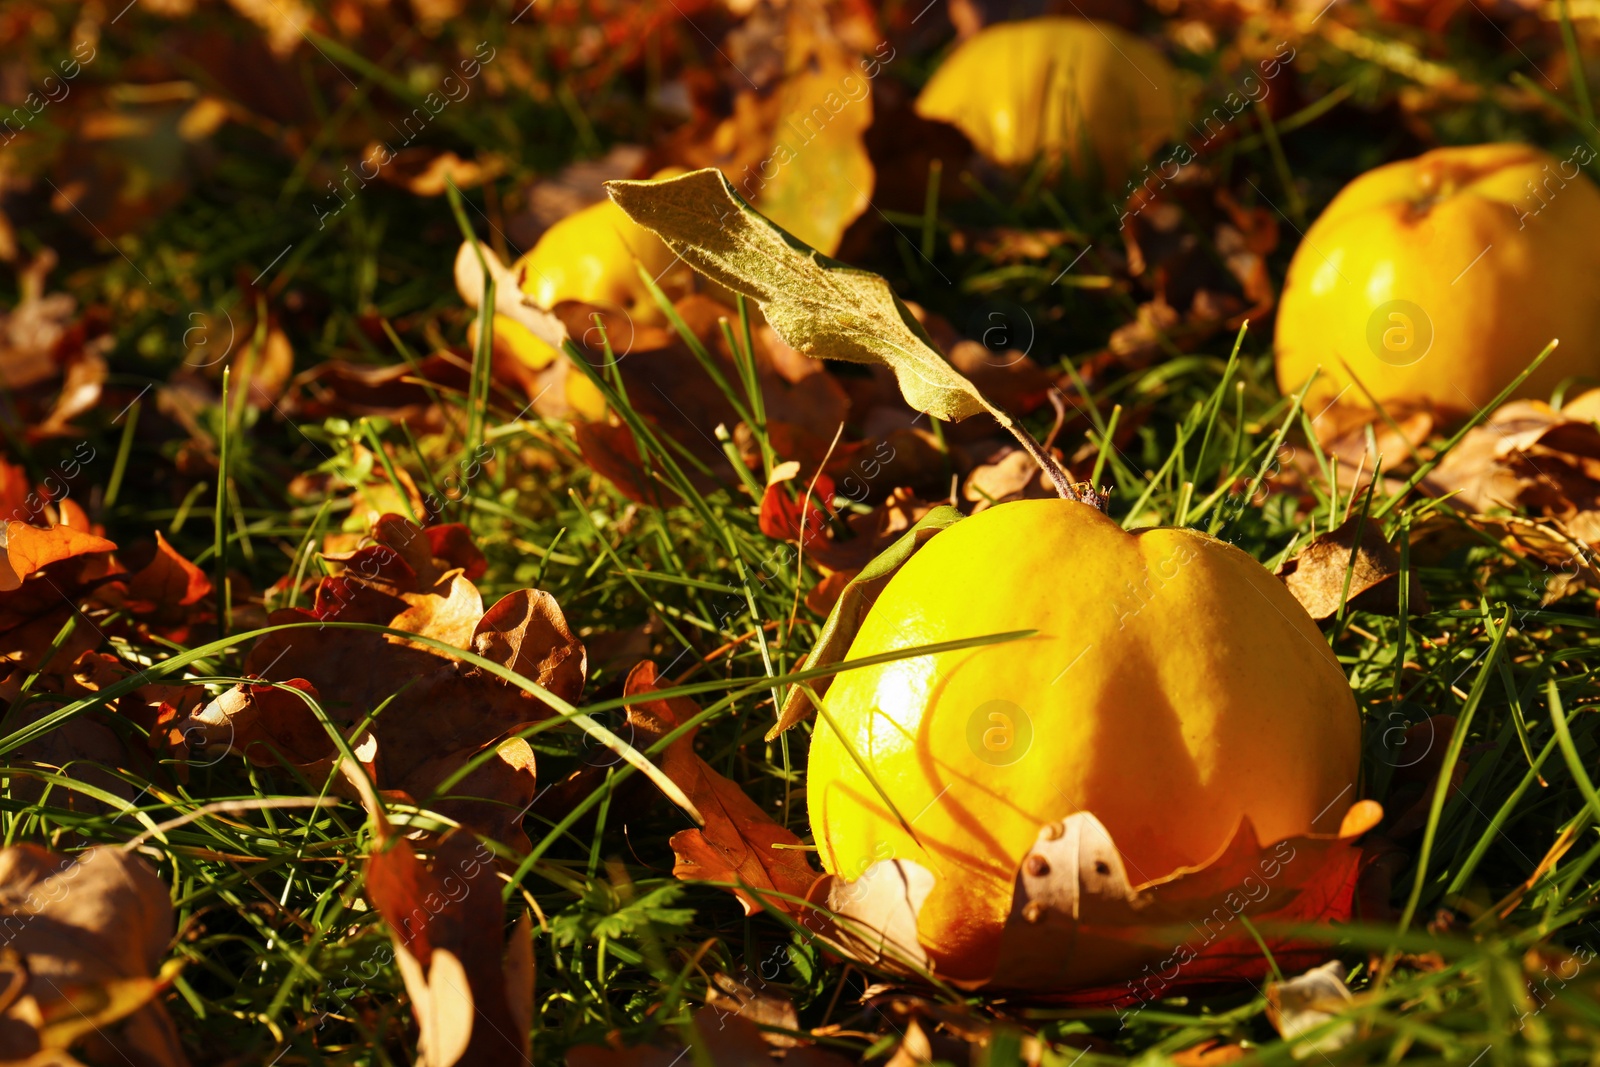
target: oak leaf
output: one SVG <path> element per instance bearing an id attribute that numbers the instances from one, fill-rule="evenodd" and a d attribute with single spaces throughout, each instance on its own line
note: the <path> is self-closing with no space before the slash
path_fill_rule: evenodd
<path id="1" fill-rule="evenodd" d="M 1261 843 L 1248 819 L 1242 820 L 1232 839 L 1209 861 L 1148 882 L 1133 884 L 1110 832 L 1089 811 L 1041 828 L 1035 844 L 1018 862 L 1013 900 L 989 977 L 955 981 L 972 989 L 1040 992 L 1071 1003 L 1119 1005 L 1126 1012 L 1188 988 L 1263 977 L 1268 966 L 1257 942 L 1238 919 L 1248 914 L 1281 966 L 1310 966 L 1327 951 L 1314 937 L 1284 931 L 1301 926 L 1349 919 L 1365 855 L 1355 842 L 1381 820 L 1383 810 L 1372 801 L 1353 804 L 1335 835 L 1299 835 L 1271 845 Z M 827 874 L 814 885 L 809 897 L 828 924 L 820 933 L 838 949 L 862 961 L 908 978 L 927 974 L 933 964 L 917 935 L 917 917 L 938 876 L 912 860 L 876 862 L 852 883 Z"/>
<path id="2" fill-rule="evenodd" d="M 520 820 L 537 791 L 533 749 L 512 734 L 555 713 L 544 701 L 486 671 L 418 641 L 369 631 L 330 626 L 279 630 L 259 640 L 245 660 L 250 675 L 313 692 L 332 723 L 345 732 L 378 710 L 371 726 L 379 788 L 400 790 L 421 803 L 477 756 L 493 753 L 432 804 L 438 811 L 525 849 Z M 312 609 L 284 609 L 269 616 L 273 623 L 351 622 L 382 625 L 475 653 L 525 677 L 568 705 L 578 700 L 586 677 L 586 655 L 551 596 L 536 590 L 513 591 L 485 611 L 479 593 L 455 561 L 477 568 L 482 558 L 461 546 L 461 532 L 431 533 L 397 516 L 385 516 L 373 527 L 373 543 L 335 557 L 344 569 L 318 582 Z M 206 738 L 242 754 L 250 742 L 270 740 L 291 764 L 320 767 L 334 755 L 317 740 L 299 697 L 247 685 L 214 702 L 190 721 Z M 453 554 L 454 560 L 434 555 L 436 548 Z"/>

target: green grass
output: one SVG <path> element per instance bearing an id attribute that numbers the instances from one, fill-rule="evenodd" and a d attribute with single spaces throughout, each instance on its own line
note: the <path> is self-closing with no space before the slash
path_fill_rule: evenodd
<path id="1" fill-rule="evenodd" d="M 128 662 L 220 688 L 237 679 L 263 591 L 285 575 L 323 573 L 315 549 L 326 532 L 356 529 L 346 492 L 291 494 L 296 475 L 413 480 L 426 491 L 454 474 L 466 488 L 440 517 L 469 524 L 489 560 L 484 601 L 534 584 L 554 595 L 595 663 L 580 710 L 615 730 L 628 659 L 603 654 L 629 638 L 703 706 L 699 753 L 806 841 L 806 725 L 769 744 L 777 678 L 797 671 L 822 622 L 802 602 L 817 573 L 760 532 L 749 488 L 725 468 L 709 493 L 680 473 L 683 455 L 653 435 L 610 381 L 599 381 L 681 506 L 634 506 L 582 464 L 568 424 L 524 417 L 479 374 L 474 405 L 444 394 L 439 431 L 417 433 L 381 419 L 301 420 L 272 405 L 219 405 L 220 368 L 185 367 L 185 334 L 200 311 L 245 330 L 263 300 L 287 332 L 300 371 L 331 359 L 394 363 L 396 338 L 415 354 L 464 340 L 469 319 L 448 273 L 462 222 L 504 255 L 500 198 L 585 151 L 649 133 L 638 78 L 615 77 L 576 96 L 536 33 L 498 13 L 470 12 L 433 41 L 408 30 L 364 63 L 302 47 L 286 65 L 303 87 L 312 139 L 296 153 L 247 128 L 226 126 L 190 165 L 189 190 L 134 230 L 101 239 L 37 205 L 13 218 L 25 252 L 47 244 L 64 255 L 51 284 L 108 310 L 113 344 L 107 402 L 78 420 L 96 453 L 69 491 L 123 545 L 163 532 L 208 574 L 229 578 L 231 630 L 195 649 L 116 637 L 103 646 Z M 1590 1064 L 1600 1024 L 1594 956 L 1600 852 L 1600 721 L 1592 716 L 1600 635 L 1593 592 L 1540 607 L 1546 571 L 1417 495 L 1373 500 L 1366 522 L 1386 537 L 1430 527 L 1404 555 L 1434 610 L 1406 621 L 1353 611 L 1326 627 L 1366 722 L 1361 792 L 1398 811 L 1422 803 L 1422 828 L 1396 842 L 1388 916 L 1320 933 L 1352 969 L 1358 1037 L 1328 1063 Z M 58 768 L 18 757 L 19 708 L 0 727 L 10 786 L 0 803 L 4 839 L 69 849 L 136 838 L 172 891 L 180 932 L 168 954 L 184 964 L 167 1000 L 195 1063 L 410 1063 L 415 1030 L 386 933 L 361 893 L 371 830 L 358 805 L 250 810 L 227 802 L 324 796 L 329 784 L 226 759 L 127 783 L 131 803 L 100 791 L 100 805 L 66 801 L 105 785 L 81 763 Z M 555 1063 L 576 1043 L 676 1041 L 716 971 L 745 976 L 794 1000 L 803 1027 L 836 1026 L 827 1046 L 882 1063 L 898 1039 L 895 1017 L 857 1002 L 870 977 L 770 915 L 747 918 L 727 892 L 672 881 L 669 838 L 689 821 L 617 764 L 594 793 L 566 817 L 527 819 L 532 856 L 506 863 L 505 901 L 537 908 L 534 1062 Z M 1292 491 L 1275 475 L 1291 448 L 1325 466 L 1299 409 L 1273 385 L 1269 332 L 1255 327 L 1139 369 L 1068 388 L 1068 434 L 1088 434 L 1115 518 L 1131 526 L 1178 522 L 1217 534 L 1271 566 L 1358 502 L 1330 497 L 1319 479 Z M 903 294 L 966 327 L 996 309 L 1025 313 L 1036 330 L 1033 357 L 1053 369 L 1094 350 L 1133 313 L 1131 293 L 1049 284 L 1082 248 L 1119 249 L 1116 206 L 1068 184 L 1033 181 L 1014 199 L 968 195 L 883 232 L 872 262 Z M 481 39 L 530 64 L 529 81 L 471 96 L 427 140 L 456 150 L 493 149 L 512 160 L 494 195 L 469 189 L 460 210 L 374 184 L 325 230 L 308 207 L 315 176 L 332 175 L 396 109 L 416 71 Z M 1119 1012 L 928 993 L 997 1027 L 976 1063 L 1015 1063 L 1017 1032 L 1044 1038 L 1050 1064 L 1153 1063 L 1205 1039 L 1248 1042 L 1259 1064 L 1300 1062 L 1269 1026 L 1261 990 L 1243 986 L 1152 1003 L 1126 1021 Z M 1279 191 L 1287 176 L 1312 213 L 1351 175 L 1415 145 L 1392 111 L 1399 75 L 1325 47 L 1305 96 L 1342 91 L 1338 105 L 1245 138 L 1213 164 L 1233 189 Z M 1562 154 L 1584 127 L 1487 97 L 1437 116 L 1444 140 L 1527 136 Z M 1068 227 L 1083 235 L 1034 271 L 1011 271 L 948 244 L 956 226 Z M 1467 771 L 1455 794 L 1404 779 L 1418 753 L 1398 743 L 1403 729 L 1442 713 L 1462 724 L 1428 743 Z M 103 38 L 95 79 L 127 78 L 167 25 L 136 11 Z M 580 726 L 565 721 L 530 735 L 547 785 L 599 750 Z M 1457 26 L 1449 55 L 1471 81 L 1509 85 L 1514 57 Z M 24 441 L 10 423 L 8 455 L 38 477 L 60 466 L 74 441 Z M 190 436 L 165 389 L 186 375 L 210 383 Z M 250 379 L 261 334 L 236 333 L 229 374 Z M 58 33 L 19 49 L 18 67 L 53 62 L 64 50 Z M 127 726 L 93 698 L 69 704 L 40 695 L 40 703 Z M 256 33 L 219 6 L 195 17 L 241 38 Z M 178 56 L 171 70 L 219 93 L 216 72 Z M 705 378 L 760 413 L 748 380 Z M 1286 222 L 1272 276 L 1280 280 L 1295 233 Z M 1121 448 L 1106 445 L 1114 421 L 1138 427 Z M 424 804 L 397 821 L 438 826 Z M 41 800 L 16 788 L 22 779 L 49 784 Z M 482 442 L 495 457 L 469 478 Z M 1563 833 L 1571 848 L 1540 867 Z"/>

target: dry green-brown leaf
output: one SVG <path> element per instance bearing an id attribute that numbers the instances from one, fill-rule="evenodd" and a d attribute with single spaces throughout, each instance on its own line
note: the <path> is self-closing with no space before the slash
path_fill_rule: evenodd
<path id="1" fill-rule="evenodd" d="M 709 168 L 658 181 L 612 181 L 606 187 L 613 200 L 634 220 L 655 233 L 694 267 L 717 282 L 758 301 L 769 324 L 788 345 L 812 357 L 887 365 L 894 373 L 908 404 L 939 419 L 956 420 L 987 411 L 1008 426 L 1010 419 L 987 403 L 973 384 L 946 361 L 883 277 L 830 260 L 777 226 L 741 199 L 721 172 Z"/>

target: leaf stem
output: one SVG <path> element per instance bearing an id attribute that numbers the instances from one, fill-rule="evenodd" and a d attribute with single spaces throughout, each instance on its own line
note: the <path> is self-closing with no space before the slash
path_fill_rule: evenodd
<path id="1" fill-rule="evenodd" d="M 1050 478 L 1059 497 L 1064 500 L 1090 504 L 1105 511 L 1103 498 L 1090 487 L 1087 493 L 1082 492 L 1058 462 L 1048 454 L 1026 429 L 1014 421 L 1002 410 L 984 400 L 984 405 L 1002 426 L 1007 429 Z"/>

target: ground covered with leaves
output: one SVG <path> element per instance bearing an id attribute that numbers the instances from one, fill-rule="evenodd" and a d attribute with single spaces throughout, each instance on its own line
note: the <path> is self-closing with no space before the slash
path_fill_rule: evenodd
<path id="1" fill-rule="evenodd" d="M 1182 72 L 1204 117 L 1124 182 L 1067 167 L 998 165 L 912 103 L 952 44 L 995 21 L 1053 10 L 1046 2 L 464 0 L 136 0 L 128 5 L 17 0 L 0 12 L 0 318 L 4 844 L 0 857 L 0 1060 L 41 1064 L 784 1063 L 1591 1063 L 1600 1027 L 1595 945 L 1599 738 L 1592 665 L 1600 648 L 1600 408 L 1581 381 L 1449 422 L 1426 413 L 1338 426 L 1274 380 L 1271 325 L 1289 259 L 1322 206 L 1358 173 L 1439 145 L 1515 139 L 1588 164 L 1600 143 L 1585 73 L 1600 65 L 1600 17 L 1590 3 L 1099 1 L 1065 8 L 1137 32 Z M 669 257 L 623 298 L 519 307 L 512 265 L 563 219 L 606 199 L 604 180 L 648 178 L 663 168 L 719 167 L 743 199 L 817 249 L 887 278 L 929 343 L 1127 526 L 1187 525 L 1231 542 L 1277 573 L 1326 632 L 1363 714 L 1362 824 L 1323 914 L 1232 925 L 1252 959 L 1197 975 L 1150 968 L 1096 997 L 1033 996 L 917 981 L 844 955 L 799 902 L 817 871 L 806 814 L 808 699 L 830 673 L 806 662 L 854 579 L 915 528 L 1056 490 L 1033 457 L 987 413 L 940 420 L 884 366 L 813 361 L 778 337 L 782 317 Z"/>

